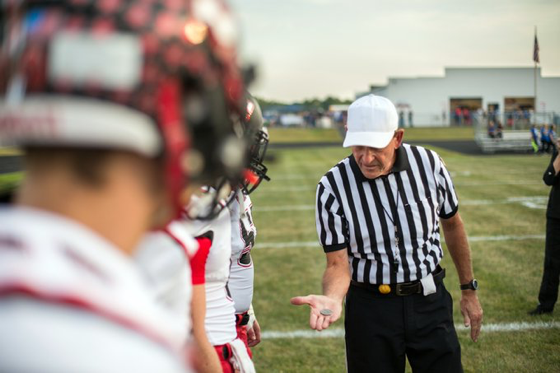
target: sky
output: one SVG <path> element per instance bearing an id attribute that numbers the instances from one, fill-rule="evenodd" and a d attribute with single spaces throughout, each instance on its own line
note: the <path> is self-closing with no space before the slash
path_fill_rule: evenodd
<path id="1" fill-rule="evenodd" d="M 315 97 L 324 98 L 329 95 L 353 100 L 356 93 L 367 91 L 370 85 L 385 85 L 389 77 L 444 76 L 444 67 L 534 67 L 532 58 L 535 28 L 537 26 L 542 76 L 560 76 L 560 0 L 235 0 L 229 0 L 230 4 L 239 19 L 241 30 L 240 55 L 242 61 L 257 64 L 258 81 L 249 88 L 253 94 L 263 98 L 291 102 Z"/>

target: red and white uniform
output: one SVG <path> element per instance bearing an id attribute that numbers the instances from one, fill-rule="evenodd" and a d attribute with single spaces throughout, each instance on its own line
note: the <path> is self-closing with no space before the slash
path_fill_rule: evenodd
<path id="1" fill-rule="evenodd" d="M 228 210 L 224 208 L 219 215 L 213 220 L 196 220 L 182 222 L 191 234 L 195 236 L 204 234 L 209 231 L 214 231 L 214 236 L 206 264 L 205 276 L 207 280 L 205 284 L 207 305 L 205 326 L 209 341 L 213 345 L 221 345 L 229 342 L 236 338 L 234 315 L 235 311 L 233 302 L 227 292 L 226 285 L 228 280 L 231 250 L 230 242 L 231 238 L 231 231 Z"/>
<path id="2" fill-rule="evenodd" d="M 178 348 L 182 337 L 166 311 L 155 304 L 151 290 L 132 261 L 110 243 L 83 225 L 58 215 L 29 208 L 12 207 L 0 209 L 0 372 L 185 372 L 184 361 Z"/>
<path id="3" fill-rule="evenodd" d="M 192 296 L 192 282 L 193 269 L 190 262 L 197 252 L 199 247 L 198 243 L 187 231 L 180 222 L 172 222 L 163 230 L 148 233 L 139 246 L 135 255 L 135 259 L 154 289 L 155 300 L 171 312 L 173 316 L 173 321 L 176 325 L 176 330 L 180 331 L 183 345 L 190 339 L 192 324 L 190 307 Z"/>
<path id="4" fill-rule="evenodd" d="M 238 338 L 242 340 L 246 346 L 249 354 L 252 357 L 248 344 L 247 330 L 251 328 L 254 320 L 254 315 L 249 311 L 252 303 L 254 282 L 254 270 L 253 261 L 251 257 L 251 251 L 254 245 L 257 231 L 253 221 L 252 212 L 252 203 L 250 197 L 241 193 L 237 193 L 235 200 L 229 205 L 230 209 L 232 232 L 232 241 L 231 272 L 228 286 L 232 299 L 234 300 L 236 312 L 236 327 Z"/>
<path id="5" fill-rule="evenodd" d="M 235 365 L 243 372 L 254 372 L 254 367 L 243 342 L 237 338 L 234 302 L 228 294 L 227 285 L 230 274 L 230 265 L 232 249 L 231 245 L 232 235 L 230 211 L 225 207 L 214 220 L 202 220 L 184 221 L 185 225 L 193 236 L 201 235 L 209 231 L 213 231 L 214 236 L 206 264 L 206 310 L 205 327 L 209 342 L 215 347 L 222 362 L 222 366 L 225 372 L 232 367 L 227 367 L 227 362 Z M 231 356 L 223 357 L 223 350 L 224 345 Z M 192 203 L 199 203 L 195 197 Z M 232 357 L 235 362 L 231 363 Z"/>
<path id="6" fill-rule="evenodd" d="M 241 314 L 247 312 L 251 306 L 253 294 L 254 274 L 254 268 L 252 259 L 250 255 L 251 250 L 254 245 L 257 231 L 253 221 L 252 212 L 252 203 L 250 197 L 239 192 L 236 197 L 229 206 L 232 231 L 231 242 L 232 249 L 230 275 L 228 286 L 230 294 L 234 301 L 236 313 Z"/>

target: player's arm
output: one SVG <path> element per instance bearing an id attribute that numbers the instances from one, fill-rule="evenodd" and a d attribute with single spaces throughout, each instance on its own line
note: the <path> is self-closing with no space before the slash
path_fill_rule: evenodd
<path id="1" fill-rule="evenodd" d="M 261 330 L 260 325 L 257 321 L 252 304 L 248 312 L 250 318 L 247 326 L 247 330 L 248 346 L 250 347 L 254 347 L 260 343 L 261 339 Z"/>
<path id="2" fill-rule="evenodd" d="M 324 273 L 322 282 L 324 295 L 310 295 L 301 297 L 295 297 L 291 299 L 291 303 L 295 305 L 300 305 L 307 304 L 311 307 L 310 318 L 310 328 L 320 331 L 327 328 L 333 323 L 339 319 L 342 313 L 342 306 L 343 300 L 346 295 L 351 280 L 348 262 L 348 256 L 346 248 L 331 252 L 327 252 L 327 265 Z M 320 310 L 329 310 L 333 313 L 330 315 L 322 315 Z"/>
<path id="3" fill-rule="evenodd" d="M 213 232 L 210 231 L 196 238 L 199 245 L 198 250 L 194 256 L 190 258 L 193 289 L 191 309 L 192 324 L 194 341 L 197 349 L 196 360 L 197 371 L 204 373 L 222 372 L 221 364 L 218 356 L 208 339 L 205 328 L 206 308 L 205 273 L 206 264 L 213 238 Z"/>
<path id="4" fill-rule="evenodd" d="M 461 284 L 465 284 L 474 279 L 471 258 L 471 254 L 463 222 L 458 212 L 448 219 L 441 219 L 441 222 L 448 250 L 452 258 L 458 273 L 458 276 Z M 465 325 L 471 327 L 471 337 L 473 341 L 477 341 L 481 328 L 483 312 L 477 296 L 477 291 L 471 290 L 462 290 L 462 294 L 460 303 Z"/>
<path id="5" fill-rule="evenodd" d="M 217 354 L 214 348 L 208 340 L 205 328 L 206 304 L 205 284 L 193 285 L 192 308 L 193 335 L 197 350 L 196 361 L 197 371 L 204 373 L 213 373 L 222 371 L 221 364 Z"/>

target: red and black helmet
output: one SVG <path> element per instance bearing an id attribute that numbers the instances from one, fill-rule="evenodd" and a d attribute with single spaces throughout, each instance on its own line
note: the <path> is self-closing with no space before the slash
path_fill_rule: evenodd
<path id="1" fill-rule="evenodd" d="M 187 177 L 209 185 L 224 177 L 230 182 L 239 182 L 243 177 L 246 146 L 240 133 L 245 112 L 245 90 L 236 55 L 236 25 L 230 12 L 223 0 L 43 0 L 4 0 L 0 9 L 2 18 L 0 61 L 0 91 L 5 96 L 0 111 L 0 142 L 11 145 L 87 147 L 129 150 L 150 157 L 164 157 L 168 185 L 172 196 L 178 201 L 180 192 L 186 185 Z"/>
<path id="2" fill-rule="evenodd" d="M 249 194 L 257 188 L 263 180 L 270 181 L 270 179 L 267 175 L 268 169 L 264 164 L 264 160 L 269 141 L 268 133 L 264 124 L 261 108 L 257 100 L 248 93 L 247 102 L 247 108 L 244 123 L 245 135 L 249 144 L 247 165 L 248 165 L 242 185 L 244 193 Z"/>

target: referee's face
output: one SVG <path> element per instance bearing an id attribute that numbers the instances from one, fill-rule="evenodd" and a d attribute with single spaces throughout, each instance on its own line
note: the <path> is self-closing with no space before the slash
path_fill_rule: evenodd
<path id="1" fill-rule="evenodd" d="M 384 148 L 376 148 L 364 146 L 352 146 L 352 152 L 357 163 L 363 175 L 369 179 L 373 179 L 383 175 L 387 175 L 391 170 L 394 164 L 396 156 L 396 149 L 401 145 L 403 136 L 403 130 L 398 130 L 387 146 Z"/>

